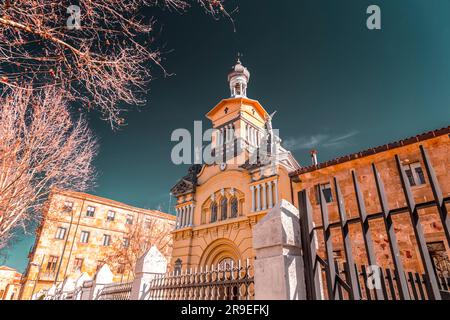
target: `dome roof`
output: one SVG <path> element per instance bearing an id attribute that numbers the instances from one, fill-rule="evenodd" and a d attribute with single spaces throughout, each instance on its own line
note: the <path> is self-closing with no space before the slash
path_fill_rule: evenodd
<path id="1" fill-rule="evenodd" d="M 229 74 L 228 75 L 228 81 L 229 81 L 233 78 L 239 76 L 244 76 L 248 82 L 250 78 L 250 73 L 246 67 L 242 65 L 242 64 L 239 58 L 236 63 L 232 68 Z"/>

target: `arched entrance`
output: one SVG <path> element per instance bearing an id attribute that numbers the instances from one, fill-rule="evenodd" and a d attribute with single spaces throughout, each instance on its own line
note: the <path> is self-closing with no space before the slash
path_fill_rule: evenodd
<path id="1" fill-rule="evenodd" d="M 241 255 L 238 248 L 233 241 L 226 239 L 218 239 L 211 243 L 205 250 L 202 255 L 200 265 L 208 268 L 211 273 L 211 279 L 217 282 L 218 284 L 216 288 L 216 297 L 220 300 L 239 300 L 241 283 L 234 281 L 240 277 L 239 261 L 241 261 Z"/>

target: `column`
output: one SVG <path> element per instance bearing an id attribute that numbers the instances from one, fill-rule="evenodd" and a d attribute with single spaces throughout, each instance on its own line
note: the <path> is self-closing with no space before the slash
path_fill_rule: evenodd
<path id="1" fill-rule="evenodd" d="M 181 208 L 182 212 L 181 228 L 184 228 L 186 223 L 186 208 L 185 206 Z"/>
<path id="2" fill-rule="evenodd" d="M 263 183 L 262 186 L 262 210 L 266 210 L 267 208 L 266 191 L 266 183 Z"/>
<path id="3" fill-rule="evenodd" d="M 255 212 L 255 187 L 253 186 L 250 187 L 252 195 L 251 197 L 252 199 L 252 207 L 251 212 Z"/>
<path id="4" fill-rule="evenodd" d="M 179 227 L 179 224 L 180 212 L 179 208 L 174 209 L 176 210 L 176 229 L 180 228 Z"/>
<path id="5" fill-rule="evenodd" d="M 190 226 L 193 226 L 193 222 L 194 210 L 195 207 L 194 204 L 192 204 L 190 205 L 191 209 L 190 212 L 191 210 L 190 217 Z"/>
<path id="6" fill-rule="evenodd" d="M 272 208 L 273 206 L 273 202 L 272 185 L 272 181 L 268 181 L 267 183 L 268 187 L 268 191 L 269 203 L 269 208 Z"/>
<path id="7" fill-rule="evenodd" d="M 274 187 L 275 191 L 275 205 L 279 204 L 278 203 L 278 180 L 274 180 L 275 188 Z"/>
<path id="8" fill-rule="evenodd" d="M 261 185 L 258 184 L 256 187 L 257 189 L 257 198 L 256 202 L 257 206 L 257 210 L 258 212 L 261 211 L 261 197 L 260 193 Z"/>

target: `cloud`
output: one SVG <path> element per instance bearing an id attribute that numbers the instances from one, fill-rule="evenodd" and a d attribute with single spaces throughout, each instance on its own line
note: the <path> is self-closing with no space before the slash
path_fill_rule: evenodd
<path id="1" fill-rule="evenodd" d="M 355 130 L 339 135 L 322 134 L 318 134 L 309 136 L 303 136 L 292 138 L 287 138 L 283 144 L 285 148 L 291 151 L 303 150 L 323 147 L 328 148 L 341 148 L 350 144 L 353 137 L 357 135 L 359 132 Z"/>

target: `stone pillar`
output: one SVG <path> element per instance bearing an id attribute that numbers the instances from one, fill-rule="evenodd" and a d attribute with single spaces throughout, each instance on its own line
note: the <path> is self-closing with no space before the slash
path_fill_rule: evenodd
<path id="1" fill-rule="evenodd" d="M 184 206 L 182 207 L 181 208 L 181 223 L 180 228 L 184 228 L 185 224 L 186 216 L 186 207 Z"/>
<path id="2" fill-rule="evenodd" d="M 298 209 L 286 200 L 282 200 L 279 204 L 269 211 L 267 215 L 254 226 L 253 231 L 253 247 L 255 251 L 254 271 L 255 285 L 255 300 L 306 300 L 306 293 L 303 258 L 301 254 L 300 226 L 299 221 L 299 213 Z"/>
<path id="3" fill-rule="evenodd" d="M 65 300 L 67 295 L 71 292 L 74 292 L 75 290 L 75 280 L 74 280 L 70 278 L 66 278 L 63 285 L 61 295 L 61 300 Z"/>
<path id="4" fill-rule="evenodd" d="M 256 187 L 252 186 L 249 188 L 251 189 L 252 197 L 252 205 L 251 212 L 255 212 L 255 188 Z"/>
<path id="5" fill-rule="evenodd" d="M 191 204 L 190 207 L 190 221 L 189 226 L 191 226 L 192 228 L 193 224 L 194 208 L 195 208 L 194 204 Z"/>
<path id="6" fill-rule="evenodd" d="M 157 246 L 152 246 L 149 251 L 137 260 L 135 270 L 135 278 L 133 282 L 130 300 L 148 300 L 150 295 L 149 289 L 151 281 L 158 275 L 165 274 L 167 270 L 167 260 L 156 247 Z"/>
<path id="7" fill-rule="evenodd" d="M 262 186 L 262 210 L 266 210 L 267 208 L 266 190 L 266 183 L 263 183 Z"/>
<path id="8" fill-rule="evenodd" d="M 260 193 L 261 185 L 258 184 L 256 187 L 256 198 L 257 196 L 256 204 L 257 208 L 256 209 L 257 212 L 261 211 L 261 200 Z"/>
<path id="9" fill-rule="evenodd" d="M 269 208 L 270 210 L 273 206 L 273 200 L 272 185 L 272 181 L 269 181 L 267 182 L 268 186 L 268 190 L 269 204 Z"/>
<path id="10" fill-rule="evenodd" d="M 113 283 L 113 274 L 107 264 L 104 264 L 96 274 L 94 279 L 93 286 L 91 291 L 91 295 L 89 300 L 95 300 L 97 299 L 100 292 L 103 288 L 105 285 Z"/>
<path id="11" fill-rule="evenodd" d="M 85 272 L 80 275 L 80 277 L 76 280 L 75 285 L 76 298 L 75 296 L 74 299 L 77 300 L 82 300 L 83 292 L 83 285 L 85 281 L 91 281 L 91 279 L 87 273 Z"/>
<path id="12" fill-rule="evenodd" d="M 279 200 L 278 189 L 278 180 L 274 180 L 274 184 L 275 196 L 275 205 L 278 205 Z"/>
<path id="13" fill-rule="evenodd" d="M 180 228 L 179 227 L 179 210 L 178 208 L 174 209 L 176 210 L 176 229 Z"/>

